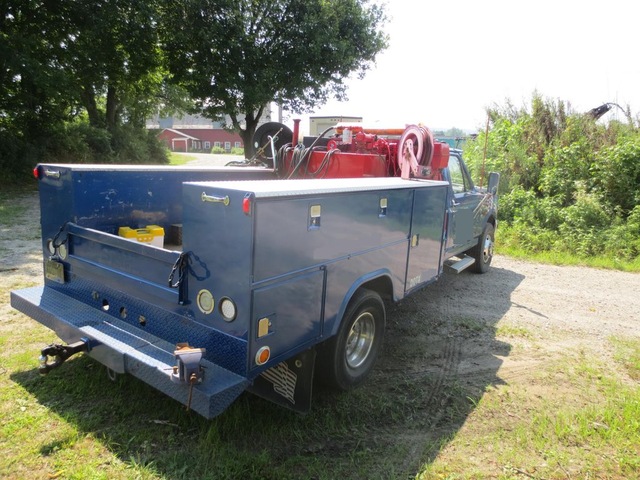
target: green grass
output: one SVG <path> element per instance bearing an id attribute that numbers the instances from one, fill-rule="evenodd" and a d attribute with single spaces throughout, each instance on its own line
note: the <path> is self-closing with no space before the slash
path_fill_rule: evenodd
<path id="1" fill-rule="evenodd" d="M 528 328 L 516 325 L 500 323 L 496 329 L 496 335 L 500 337 L 515 338 L 521 338 L 530 339 L 534 338 L 532 331 Z"/>
<path id="2" fill-rule="evenodd" d="M 589 267 L 622 271 L 636 273 L 640 272 L 640 257 L 630 260 L 617 259 L 604 256 L 595 256 L 585 257 L 566 252 L 551 251 L 533 252 L 529 251 L 517 246 L 505 246 L 500 244 L 498 239 L 496 243 L 496 253 L 514 258 L 545 264 L 572 266 L 585 266 Z"/>
<path id="3" fill-rule="evenodd" d="M 487 327 L 485 323 L 475 318 L 469 317 L 462 317 L 460 318 L 454 319 L 453 323 L 456 325 L 461 327 L 466 330 L 473 332 L 479 332 L 483 330 Z"/>
<path id="4" fill-rule="evenodd" d="M 443 450 L 435 461 L 424 466 L 417 478 L 423 479 L 522 478 L 596 478 L 620 479 L 636 478 L 640 472 L 640 389 L 637 385 L 630 385 L 618 376 L 606 362 L 592 357 L 587 350 L 567 352 L 549 364 L 532 385 L 507 384 L 488 388 L 467 420 L 466 424 Z"/>
<path id="5" fill-rule="evenodd" d="M 640 381 L 640 339 L 614 337 L 609 340 L 614 346 L 616 348 L 615 359 L 624 366 L 630 378 L 636 381 Z"/>
<path id="6" fill-rule="evenodd" d="M 14 223 L 16 218 L 17 217 L 26 211 L 26 206 L 14 203 L 10 201 L 15 195 L 8 192 L 2 192 L 0 195 L 0 225 L 10 225 Z"/>
<path id="7" fill-rule="evenodd" d="M 640 256 L 633 259 L 616 258 L 609 255 L 596 255 L 590 256 L 578 255 L 569 251 L 549 250 L 536 251 L 529 248 L 524 248 L 511 234 L 509 228 L 499 228 L 496 233 L 496 253 L 514 258 L 540 263 L 557 265 L 576 266 L 585 266 L 595 268 L 617 270 L 636 273 L 640 272 Z"/>
<path id="8" fill-rule="evenodd" d="M 30 370 L 12 373 L 13 387 L 3 389 L 3 415 L 5 425 L 0 432 L 9 442 L 2 447 L 6 454 L 0 461 L 0 476 L 8 476 L 17 471 L 19 475 L 35 472 L 42 478 L 60 471 L 63 478 L 216 478 L 278 479 L 297 478 L 393 478 L 397 456 L 402 457 L 407 447 L 394 439 L 378 440 L 370 438 L 371 424 L 392 422 L 389 414 L 394 414 L 398 423 L 406 417 L 390 399 L 363 393 L 322 401 L 311 415 L 299 416 L 247 395 L 231 406 L 227 412 L 212 421 L 186 414 L 182 408 L 141 383 L 129 378 L 120 379 L 115 386 L 85 358 L 78 358 L 49 376 L 42 379 Z"/>
<path id="9" fill-rule="evenodd" d="M 196 159 L 196 157 L 195 156 L 187 155 L 183 155 L 177 154 L 174 152 L 169 152 L 168 154 L 169 160 L 169 164 L 172 165 L 176 166 L 183 165 Z"/>
<path id="10" fill-rule="evenodd" d="M 0 478 L 32 478 L 99 479 L 180 479 L 409 478 L 417 472 L 420 479 L 451 478 L 630 478 L 640 472 L 640 388 L 624 382 L 604 360 L 594 360 L 589 351 L 580 349 L 556 357 L 536 376 L 530 386 L 519 384 L 489 386 L 482 395 L 473 395 L 464 383 L 447 383 L 439 398 L 449 401 L 445 408 L 425 407 L 423 387 L 412 377 L 398 377 L 395 383 L 380 391 L 374 379 L 362 388 L 344 395 L 317 391 L 313 412 L 302 416 L 244 394 L 224 414 L 210 421 L 186 413 L 180 405 L 131 377 L 119 376 L 115 383 L 108 380 L 102 367 L 81 355 L 44 378 L 32 370 L 38 365 L 34 356 L 15 352 L 0 359 L 8 370 L 0 387 L 1 411 L 0 444 L 4 454 L 0 459 Z M 611 340 L 622 361 L 640 342 Z M 44 327 L 31 325 L 22 332 L 37 343 L 43 341 Z M 620 364 L 638 373 L 637 363 L 629 367 L 624 362 Z M 36 348 L 28 342 L 24 348 L 32 353 Z M 415 456 L 417 463 L 405 462 Z"/>

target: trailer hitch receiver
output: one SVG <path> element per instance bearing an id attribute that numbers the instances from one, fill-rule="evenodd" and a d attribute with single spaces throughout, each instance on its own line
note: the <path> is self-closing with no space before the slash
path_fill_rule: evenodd
<path id="1" fill-rule="evenodd" d="M 40 363 L 39 372 L 43 375 L 58 367 L 74 354 L 89 351 L 89 345 L 88 340 L 84 339 L 69 345 L 51 344 L 41 350 L 41 354 L 39 358 Z M 53 358 L 53 362 L 49 362 L 49 357 Z"/>

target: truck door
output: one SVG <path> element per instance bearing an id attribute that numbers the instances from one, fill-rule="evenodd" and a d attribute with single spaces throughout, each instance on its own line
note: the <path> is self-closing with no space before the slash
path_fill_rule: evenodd
<path id="1" fill-rule="evenodd" d="M 450 183 L 452 191 L 451 204 L 448 210 L 448 230 L 446 252 L 446 257 L 458 254 L 472 247 L 476 242 L 475 238 L 481 233 L 477 230 L 481 224 L 476 225 L 475 210 L 482 200 L 483 194 L 476 190 L 469 174 L 460 156 L 453 153 L 449 158 L 447 179 Z"/>
<path id="2" fill-rule="evenodd" d="M 441 272 L 443 249 L 444 219 L 447 206 L 447 185 L 443 183 L 429 188 L 420 188 L 415 190 L 411 227 L 405 293 L 410 291 L 425 283 L 435 279 Z"/>

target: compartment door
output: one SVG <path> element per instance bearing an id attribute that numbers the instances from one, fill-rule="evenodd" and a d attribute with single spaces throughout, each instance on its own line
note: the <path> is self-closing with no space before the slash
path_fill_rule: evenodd
<path id="1" fill-rule="evenodd" d="M 444 226 L 447 196 L 446 185 L 423 188 L 419 188 L 415 190 L 409 246 L 407 273 L 405 285 L 405 293 L 433 280 L 441 273 L 442 263 Z"/>
<path id="2" fill-rule="evenodd" d="M 269 364 L 284 360 L 305 345 L 309 345 L 322 334 L 325 291 L 326 268 L 320 268 L 293 276 L 281 281 L 253 290 L 250 350 L 250 369 L 256 367 L 255 356 L 260 347 L 268 346 L 272 352 Z"/>

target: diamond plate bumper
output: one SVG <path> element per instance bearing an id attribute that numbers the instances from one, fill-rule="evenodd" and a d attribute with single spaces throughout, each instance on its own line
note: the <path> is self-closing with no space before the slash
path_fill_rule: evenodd
<path id="1" fill-rule="evenodd" d="M 36 287 L 11 292 L 11 306 L 54 331 L 64 341 L 69 343 L 84 339 L 89 343 L 89 355 L 118 373 L 128 373 L 140 379 L 160 391 L 186 405 L 189 400 L 190 384 L 173 382 L 171 376 L 175 362 L 174 354 L 175 346 L 157 337 L 118 320 L 109 315 L 48 287 Z M 193 386 L 190 408 L 207 418 L 212 418 L 224 411 L 249 385 L 251 381 L 204 359 L 200 361 L 205 373 L 202 382 Z"/>

